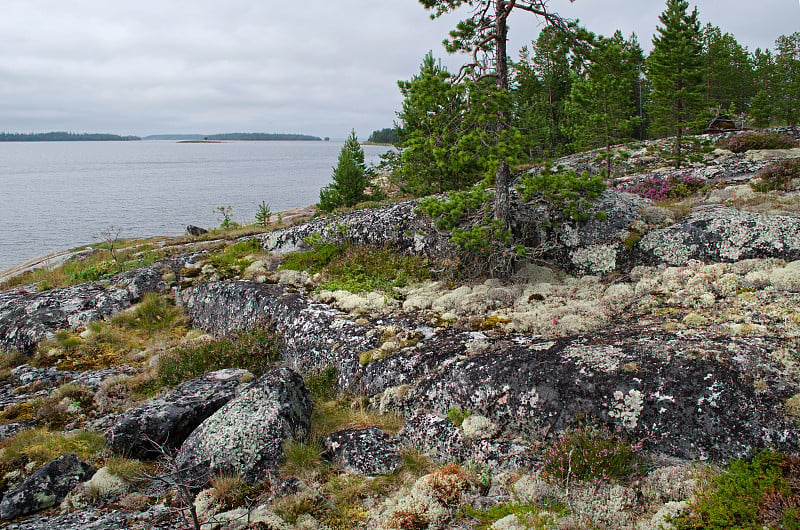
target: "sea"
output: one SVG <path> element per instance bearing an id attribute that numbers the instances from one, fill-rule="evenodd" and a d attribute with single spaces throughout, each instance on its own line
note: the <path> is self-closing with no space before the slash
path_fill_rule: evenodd
<path id="1" fill-rule="evenodd" d="M 218 227 L 223 220 L 217 208 L 230 206 L 230 219 L 240 223 L 253 222 L 260 203 L 265 202 L 275 212 L 318 203 L 320 189 L 329 183 L 343 143 L 334 141 L 237 141 L 214 143 L 184 143 L 160 140 L 119 142 L 0 142 L 0 271 L 37 256 L 105 241 L 110 237 L 131 238 L 181 234 L 189 224 L 207 228 Z M 375 165 L 388 147 L 364 145 L 365 162 Z"/>

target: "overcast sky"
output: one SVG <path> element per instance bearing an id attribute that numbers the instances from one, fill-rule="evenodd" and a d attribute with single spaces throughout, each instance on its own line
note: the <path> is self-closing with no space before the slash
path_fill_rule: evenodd
<path id="1" fill-rule="evenodd" d="M 431 21 L 425 9 L 415 0 L 169 0 L 3 0 L 0 18 L 0 132 L 42 132 L 54 130 L 144 135 L 163 133 L 285 132 L 342 138 L 354 127 L 363 139 L 373 130 L 391 126 L 402 100 L 395 82 L 414 76 L 425 53 L 432 49 L 437 56 L 444 56 L 441 41 L 460 16 Z M 793 0 L 700 0 L 690 3 L 698 6 L 702 23 L 710 22 L 729 32 L 750 49 L 773 47 L 776 37 L 800 31 L 800 2 Z M 551 7 L 597 33 L 609 35 L 620 28 L 626 36 L 635 31 L 646 50 L 666 2 L 662 0 L 550 0 Z M 520 11 L 511 20 L 512 48 L 517 49 L 534 38 L 540 27 L 536 18 Z M 446 64 L 457 65 L 458 59 L 448 59 Z"/>

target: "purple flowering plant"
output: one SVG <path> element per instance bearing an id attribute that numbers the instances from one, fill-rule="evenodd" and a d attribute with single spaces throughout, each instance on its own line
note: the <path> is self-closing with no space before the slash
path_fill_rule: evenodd
<path id="1" fill-rule="evenodd" d="M 578 482 L 589 482 L 595 485 L 606 482 L 628 478 L 639 475 L 644 471 L 643 445 L 641 441 L 630 442 L 618 432 L 614 432 L 605 426 L 599 427 L 588 426 L 564 431 L 558 440 L 546 451 L 543 459 L 542 474 L 545 479 L 555 483 Z"/>
<path id="2" fill-rule="evenodd" d="M 661 201 L 669 199 L 680 199 L 690 195 L 702 188 L 706 184 L 703 180 L 693 175 L 687 171 L 676 171 L 663 175 L 651 175 L 632 186 L 629 190 L 630 192 L 655 201 Z"/>

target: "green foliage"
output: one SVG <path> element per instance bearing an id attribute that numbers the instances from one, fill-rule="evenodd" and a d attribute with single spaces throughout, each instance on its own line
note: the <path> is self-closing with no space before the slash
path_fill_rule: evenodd
<path id="1" fill-rule="evenodd" d="M 421 211 L 435 220 L 437 228 L 451 230 L 464 221 L 467 215 L 484 207 L 491 196 L 485 188 L 485 184 L 479 184 L 468 190 L 450 193 L 446 198 L 430 197 L 423 199 L 419 204 Z"/>
<path id="2" fill-rule="evenodd" d="M 283 339 L 271 321 L 246 330 L 235 331 L 230 336 L 206 342 L 182 344 L 171 350 L 162 357 L 158 367 L 158 377 L 164 385 L 173 386 L 202 375 L 208 372 L 228 368 L 240 368 L 247 369 L 257 377 L 269 370 L 278 358 Z"/>
<path id="3" fill-rule="evenodd" d="M 800 118 L 800 32 L 796 32 L 790 35 L 778 37 L 776 41 L 776 53 L 774 61 L 774 84 L 770 88 L 774 89 L 773 98 L 773 103 L 776 114 L 779 121 L 788 125 L 797 125 Z"/>
<path id="4" fill-rule="evenodd" d="M 341 252 L 326 265 L 325 273 L 330 279 L 323 283 L 322 288 L 329 290 L 346 290 L 354 293 L 376 291 L 391 293 L 394 289 L 427 280 L 431 275 L 427 260 L 421 256 L 402 255 L 390 248 L 381 248 L 346 245 Z"/>
<path id="5" fill-rule="evenodd" d="M 281 472 L 286 476 L 294 476 L 306 481 L 310 481 L 318 479 L 325 471 L 325 467 L 322 460 L 323 451 L 318 442 L 314 441 L 309 441 L 287 440 L 284 444 L 284 462 L 281 466 Z"/>
<path id="6" fill-rule="evenodd" d="M 369 137 L 367 141 L 370 143 L 383 144 L 395 144 L 399 141 L 399 137 L 398 132 L 396 128 L 384 128 L 384 129 L 373 131 Z"/>
<path id="7" fill-rule="evenodd" d="M 774 111 L 769 96 L 765 90 L 760 89 L 753 97 L 750 103 L 749 114 L 755 127 L 768 127 L 770 123 Z"/>
<path id="8" fill-rule="evenodd" d="M 338 382 L 339 370 L 333 365 L 314 372 L 305 374 L 304 381 L 314 403 L 332 400 L 338 395 Z"/>
<path id="9" fill-rule="evenodd" d="M 256 222 L 263 227 L 265 227 L 268 225 L 270 218 L 272 214 L 270 207 L 265 201 L 262 201 L 258 208 L 256 215 Z"/>
<path id="10" fill-rule="evenodd" d="M 589 200 L 599 197 L 606 185 L 601 175 L 590 175 L 585 171 L 579 175 L 574 170 L 553 172 L 548 164 L 540 172 L 522 177 L 518 190 L 524 201 L 529 201 L 538 196 L 543 198 L 561 210 L 564 216 L 576 221 L 584 221 L 590 219 L 587 211 L 591 206 Z"/>
<path id="11" fill-rule="evenodd" d="M 142 330 L 150 333 L 168 331 L 177 326 L 187 324 L 187 320 L 181 308 L 177 307 L 163 296 L 153 293 L 147 293 L 141 302 L 129 310 L 118 314 L 112 321 L 116 325 L 130 329 Z"/>
<path id="12" fill-rule="evenodd" d="M 640 454 L 642 448 L 640 444 L 632 444 L 617 434 L 613 433 L 606 427 L 597 427 L 587 426 L 578 429 L 566 431 L 560 437 L 546 452 L 543 459 L 542 474 L 546 479 L 563 484 L 569 481 L 599 483 L 614 480 L 625 480 L 644 472 L 643 460 Z"/>
<path id="13" fill-rule="evenodd" d="M 748 104 L 756 92 L 755 68 L 751 57 L 746 48 L 739 44 L 732 34 L 722 32 L 720 28 L 709 23 L 702 30 L 703 53 L 706 80 L 705 85 L 707 107 L 716 107 L 718 112 L 727 111 L 731 116 L 748 111 Z"/>
<path id="14" fill-rule="evenodd" d="M 447 415 L 450 420 L 453 424 L 460 427 L 464 420 L 471 415 L 471 411 L 468 409 L 461 409 L 460 407 L 454 406 L 449 409 Z"/>
<path id="15" fill-rule="evenodd" d="M 105 439 L 102 434 L 86 431 L 78 431 L 67 434 L 54 432 L 37 428 L 22 431 L 0 442 L 0 468 L 6 468 L 15 461 L 23 460 L 35 462 L 40 465 L 68 453 L 74 453 L 85 460 L 97 457 L 105 445 Z"/>
<path id="16" fill-rule="evenodd" d="M 232 208 L 231 204 L 226 206 L 218 206 L 213 210 L 221 216 L 221 221 L 220 228 L 225 229 L 234 229 L 239 227 L 239 224 L 232 220 Z"/>
<path id="17" fill-rule="evenodd" d="M 221 251 L 210 254 L 208 257 L 219 273 L 225 276 L 233 276 L 240 275 L 253 261 L 246 257 L 263 252 L 260 241 L 256 238 L 252 238 L 245 241 L 240 241 L 226 247 Z"/>
<path id="18" fill-rule="evenodd" d="M 318 272 L 334 258 L 342 253 L 343 247 L 335 243 L 323 240 L 319 234 L 313 234 L 304 240 L 313 249 L 306 251 L 296 252 L 286 255 L 280 265 L 280 269 L 285 270 L 290 270 L 307 271 L 311 273 Z"/>
<path id="19" fill-rule="evenodd" d="M 689 5 L 688 0 L 667 0 L 666 10 L 658 18 L 664 26 L 657 27 L 657 33 L 653 38 L 653 49 L 647 60 L 648 78 L 653 86 L 651 113 L 654 119 L 653 126 L 656 131 L 673 132 L 676 136 L 674 151 L 674 158 L 678 167 L 682 161 L 681 138 L 686 132 L 696 127 L 705 120 L 701 113 L 703 108 L 704 84 L 703 52 L 698 11 L 695 7 L 691 13 L 687 12 Z"/>
<path id="20" fill-rule="evenodd" d="M 772 164 L 759 171 L 756 175 L 756 180 L 750 182 L 752 190 L 759 192 L 765 192 L 775 190 L 790 190 L 791 180 L 800 178 L 800 159 L 788 159 Z"/>
<path id="21" fill-rule="evenodd" d="M 364 160 L 364 153 L 358 141 L 355 131 L 352 130 L 340 151 L 338 163 L 334 170 L 332 178 L 333 182 L 320 191 L 320 201 L 317 206 L 322 211 L 329 212 L 341 207 L 350 207 L 370 198 L 365 189 L 369 186 L 370 174 L 366 167 Z"/>
<path id="22" fill-rule="evenodd" d="M 707 529 L 750 528 L 754 529 L 773 528 L 800 529 L 800 458 L 771 451 L 758 452 L 751 460 L 733 460 L 727 470 L 718 475 L 706 478 L 704 487 L 695 493 L 695 498 L 691 502 L 691 513 L 672 519 L 672 524 L 679 530 L 702 528 Z"/>

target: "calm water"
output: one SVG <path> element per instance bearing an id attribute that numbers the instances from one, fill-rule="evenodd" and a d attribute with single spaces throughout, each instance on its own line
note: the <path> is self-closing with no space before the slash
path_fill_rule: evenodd
<path id="1" fill-rule="evenodd" d="M 342 142 L 234 142 L 203 144 L 184 144 L 167 141 L 138 141 L 134 142 L 64 142 L 0 143 L 0 270 L 45 253 L 103 241 L 110 230 L 120 229 L 120 238 L 181 234 L 187 224 L 209 227 L 218 226 L 222 218 L 214 211 L 217 206 L 232 205 L 232 220 L 251 223 L 262 200 L 266 201 L 274 212 L 318 202 L 319 189 L 329 183 Z M 364 146 L 367 161 L 376 163 L 386 147 Z"/>

